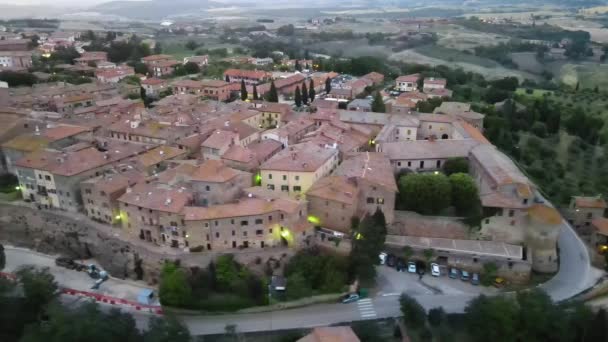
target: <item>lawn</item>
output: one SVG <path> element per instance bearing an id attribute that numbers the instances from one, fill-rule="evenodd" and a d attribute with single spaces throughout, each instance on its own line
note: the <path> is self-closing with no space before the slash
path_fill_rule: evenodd
<path id="1" fill-rule="evenodd" d="M 413 49 L 417 52 L 426 56 L 451 62 L 461 62 L 476 65 L 487 68 L 493 68 L 501 66 L 496 62 L 487 58 L 483 58 L 457 50 L 436 45 L 426 45 Z"/>
<path id="2" fill-rule="evenodd" d="M 576 64 L 568 63 L 565 64 L 555 73 L 557 80 L 565 84 L 575 87 L 578 82 L 580 90 L 585 88 L 592 89 L 597 86 L 602 90 L 608 90 L 608 64 L 586 63 Z"/>

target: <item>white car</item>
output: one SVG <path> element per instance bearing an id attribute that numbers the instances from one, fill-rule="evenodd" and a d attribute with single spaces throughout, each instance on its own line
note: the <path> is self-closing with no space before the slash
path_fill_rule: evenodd
<path id="1" fill-rule="evenodd" d="M 383 252 L 382 251 L 379 255 L 380 265 L 385 265 L 387 256 L 387 253 Z"/>
<path id="2" fill-rule="evenodd" d="M 432 263 L 431 266 L 431 275 L 437 277 L 441 275 L 440 268 L 438 264 L 434 263 Z"/>
<path id="3" fill-rule="evenodd" d="M 416 265 L 415 263 L 410 261 L 409 263 L 408 261 L 408 272 L 411 273 L 416 273 Z"/>

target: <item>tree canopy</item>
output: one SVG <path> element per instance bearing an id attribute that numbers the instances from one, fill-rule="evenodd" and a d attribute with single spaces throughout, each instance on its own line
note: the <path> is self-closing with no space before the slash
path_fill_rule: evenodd
<path id="1" fill-rule="evenodd" d="M 401 176 L 398 183 L 399 189 L 399 207 L 402 209 L 415 211 L 422 214 L 437 214 L 442 210 L 448 207 L 451 202 L 451 185 L 447 177 L 441 173 L 437 174 L 425 174 L 412 173 Z"/>

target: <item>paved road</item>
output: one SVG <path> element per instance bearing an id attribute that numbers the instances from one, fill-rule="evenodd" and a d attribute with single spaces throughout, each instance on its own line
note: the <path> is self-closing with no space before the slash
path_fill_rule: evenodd
<path id="1" fill-rule="evenodd" d="M 323 304 L 282 311 L 250 314 L 237 314 L 206 316 L 185 316 L 181 317 L 193 334 L 198 335 L 223 333 L 227 324 L 236 324 L 238 331 L 244 332 L 274 330 L 320 326 L 360 320 L 400 316 L 397 292 L 388 293 L 384 292 L 366 300 L 355 303 L 345 304 Z M 565 221 L 559 236 L 560 258 L 560 270 L 551 280 L 541 286 L 554 300 L 558 301 L 570 298 L 595 284 L 603 272 L 593 269 L 590 265 L 589 257 L 583 243 L 570 226 Z M 402 289 L 418 300 L 426 309 L 441 306 L 448 312 L 462 312 L 467 304 L 477 294 L 456 293 L 435 295 L 422 290 L 418 287 L 407 287 Z M 21 250 L 16 254 L 7 248 L 7 263 L 14 259 L 16 264 L 23 263 L 33 263 L 31 259 L 23 255 L 28 253 Z M 140 325 L 147 323 L 149 315 L 136 312 L 132 312 Z M 48 260 L 39 263 L 49 264 Z M 69 284 L 62 284 L 66 286 L 75 287 Z M 39 256 L 38 253 L 30 252 Z"/>

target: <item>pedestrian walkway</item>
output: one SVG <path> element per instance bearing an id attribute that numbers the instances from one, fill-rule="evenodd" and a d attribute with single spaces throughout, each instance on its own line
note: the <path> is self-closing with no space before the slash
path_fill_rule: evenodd
<path id="1" fill-rule="evenodd" d="M 377 315 L 373 305 L 373 302 L 371 298 L 365 298 L 367 299 L 362 299 L 357 302 L 359 312 L 361 317 L 365 319 L 368 319 L 376 317 Z"/>

